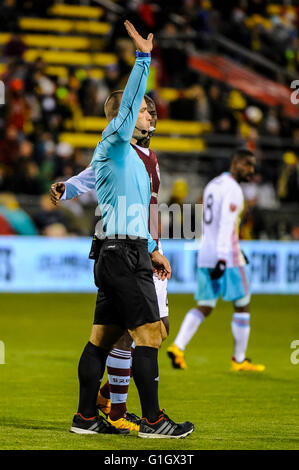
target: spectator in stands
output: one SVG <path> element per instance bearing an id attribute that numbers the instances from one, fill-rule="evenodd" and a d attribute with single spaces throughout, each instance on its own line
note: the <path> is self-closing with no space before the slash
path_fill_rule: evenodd
<path id="1" fill-rule="evenodd" d="M 284 163 L 278 181 L 278 188 L 277 190 L 279 199 L 283 202 L 299 203 L 299 162 L 297 157 L 294 152 L 286 152 L 283 156 L 283 161 Z"/>
<path id="2" fill-rule="evenodd" d="M 203 88 L 199 84 L 194 84 L 185 90 L 181 90 L 177 99 L 171 102 L 169 107 L 170 113 L 170 118 L 178 120 L 184 120 L 204 122 L 208 122 L 210 118 L 210 111 L 209 102 L 207 98 L 206 94 Z"/>
<path id="3" fill-rule="evenodd" d="M 6 122 L 8 127 L 12 126 L 16 128 L 18 132 L 19 137 L 22 138 L 24 134 L 25 128 L 26 123 L 28 118 L 30 109 L 29 104 L 26 99 L 24 92 L 24 81 L 18 78 L 14 78 L 10 83 L 9 91 L 8 95 L 7 112 L 7 120 Z"/>
<path id="4" fill-rule="evenodd" d="M 5 217 L 0 214 L 0 236 L 9 235 L 15 235 L 15 233 L 13 229 L 8 222 Z M 1 210 L 1 205 L 0 207 L 0 212 Z"/>
<path id="5" fill-rule="evenodd" d="M 263 177 L 260 173 L 256 173 L 253 177 L 251 182 L 247 183 L 242 183 L 242 187 L 244 194 L 245 200 L 251 201 L 255 200 L 256 204 L 259 209 L 276 209 L 279 207 L 279 203 L 277 199 L 274 185 L 269 181 L 263 181 Z"/>
<path id="6" fill-rule="evenodd" d="M 222 91 L 220 85 L 216 84 L 217 83 L 212 83 L 209 88 L 208 91 L 208 97 L 210 109 L 210 116 L 211 122 L 215 123 L 219 122 L 222 117 L 225 113 L 226 108 L 223 101 Z"/>
<path id="7" fill-rule="evenodd" d="M 15 30 L 16 28 L 17 22 L 16 11 L 17 7 L 16 0 L 3 0 L 5 1 L 1 2 L 0 9 L 0 25 L 1 31 L 6 31 Z"/>
<path id="8" fill-rule="evenodd" d="M 270 108 L 264 121 L 264 133 L 267 135 L 271 135 L 276 137 L 281 135 L 280 121 L 279 120 L 277 110 L 274 108 Z"/>
<path id="9" fill-rule="evenodd" d="M 47 194 L 43 194 L 40 199 L 40 209 L 37 213 L 34 218 L 36 224 L 41 234 L 45 234 L 46 229 L 50 226 L 54 224 L 60 224 L 66 227 L 67 223 L 66 216 L 62 213 L 61 209 L 56 206 L 54 206 L 51 202 L 50 196 Z"/>
<path id="10" fill-rule="evenodd" d="M 26 46 L 22 39 L 20 35 L 16 33 L 12 34 L 9 40 L 3 47 L 3 56 L 9 59 L 13 59 L 22 58 L 23 55 L 26 49 Z"/>
<path id="11" fill-rule="evenodd" d="M 78 92 L 79 101 L 81 109 L 84 115 L 90 116 L 99 114 L 99 108 L 97 100 L 97 86 L 96 81 L 92 79 L 89 72 L 87 70 L 86 76 L 81 82 Z"/>
<path id="12" fill-rule="evenodd" d="M 174 181 L 170 198 L 168 202 L 168 206 L 173 207 L 173 211 L 170 209 L 169 218 L 169 238 L 182 238 L 184 234 L 183 231 L 183 205 L 186 199 L 188 192 L 188 187 L 187 182 L 183 179 L 179 178 Z M 163 224 L 163 217 L 162 219 L 162 226 Z"/>
<path id="13" fill-rule="evenodd" d="M 20 145 L 17 136 L 17 128 L 13 125 L 11 125 L 6 128 L 4 132 L 4 137 L 0 141 L 0 164 L 5 167 L 6 171 L 12 168 L 16 161 L 19 155 L 19 149 Z"/>
<path id="14" fill-rule="evenodd" d="M 7 223 L 11 228 L 15 234 L 22 235 L 37 235 L 37 230 L 32 220 L 29 216 L 24 210 L 20 208 L 19 204 L 16 198 L 13 194 L 9 193 L 0 193 L 0 214 L 2 217 L 2 231 L 4 228 L 3 219 L 5 219 Z"/>
<path id="15" fill-rule="evenodd" d="M 161 40 L 161 57 L 165 70 L 167 81 L 171 87 L 180 88 L 184 87 L 184 76 L 188 68 L 187 52 L 182 42 L 177 40 L 178 33 L 178 29 L 175 23 L 171 22 L 167 22 L 164 26 L 161 32 L 162 39 Z"/>
<path id="16" fill-rule="evenodd" d="M 251 199 L 247 200 L 245 206 L 240 227 L 240 239 L 247 240 L 257 240 L 265 237 L 265 225 L 262 211 L 260 209 L 258 206 L 256 197 Z"/>

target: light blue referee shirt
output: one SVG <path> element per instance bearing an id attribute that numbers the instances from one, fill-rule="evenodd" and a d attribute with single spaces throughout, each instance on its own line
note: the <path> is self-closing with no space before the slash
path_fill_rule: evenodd
<path id="1" fill-rule="evenodd" d="M 149 177 L 144 164 L 130 143 L 136 123 L 141 104 L 145 93 L 150 63 L 150 54 L 136 53 L 136 60 L 124 91 L 118 115 L 108 125 L 102 135 L 102 139 L 96 147 L 91 164 L 96 177 L 95 187 L 102 219 L 105 236 L 126 235 L 148 239 L 148 249 L 150 253 L 157 247 L 156 243 L 152 238 L 148 230 L 148 215 L 151 193 Z"/>

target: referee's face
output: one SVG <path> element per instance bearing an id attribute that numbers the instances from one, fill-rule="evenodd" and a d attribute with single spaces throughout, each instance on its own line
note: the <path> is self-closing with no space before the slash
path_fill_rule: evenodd
<path id="1" fill-rule="evenodd" d="M 142 130 L 148 131 L 151 124 L 152 117 L 151 116 L 147 109 L 147 105 L 145 99 L 143 99 L 136 123 L 136 127 Z"/>

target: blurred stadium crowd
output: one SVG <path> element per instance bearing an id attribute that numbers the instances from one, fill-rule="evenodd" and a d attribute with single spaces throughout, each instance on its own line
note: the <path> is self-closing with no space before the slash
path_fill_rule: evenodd
<path id="1" fill-rule="evenodd" d="M 245 239 L 273 238 L 280 239 L 299 239 L 299 105 L 290 103 L 291 81 L 299 77 L 299 6 L 284 6 L 282 2 L 269 2 L 262 0 L 222 0 L 104 1 L 70 1 L 4 0 L 0 7 L 1 79 L 5 86 L 5 104 L 0 106 L 0 234 L 42 234 L 50 236 L 91 235 L 95 223 L 94 210 L 96 200 L 93 194 L 62 204 L 57 208 L 51 205 L 48 192 L 52 182 L 66 179 L 84 169 L 89 164 L 95 144 L 91 131 L 97 131 L 97 140 L 103 127 L 103 104 L 109 92 L 124 87 L 134 60 L 134 52 L 122 26 L 124 16 L 131 20 L 142 33 L 154 32 L 157 40 L 153 55 L 148 91 L 156 102 L 160 123 L 153 147 L 158 152 L 162 181 L 161 202 L 200 202 L 203 188 L 207 180 L 228 168 L 230 152 L 238 145 L 246 145 L 257 153 L 258 170 L 253 182 L 243 185 L 247 202 L 240 236 Z M 274 88 L 279 84 L 288 93 L 287 102 L 279 99 L 282 88 Z M 264 95 L 273 86 L 274 97 L 266 99 Z M 262 91 L 255 89 L 250 77 L 258 83 Z M 103 28 L 98 32 L 92 29 L 95 22 Z M 191 132 L 193 123 L 199 124 L 196 130 Z M 65 33 L 72 37 L 69 45 Z M 96 123 L 88 129 L 87 122 Z"/>

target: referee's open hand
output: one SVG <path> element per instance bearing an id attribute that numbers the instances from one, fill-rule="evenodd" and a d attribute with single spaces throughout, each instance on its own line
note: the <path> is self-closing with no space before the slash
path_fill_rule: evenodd
<path id="1" fill-rule="evenodd" d="M 132 39 L 134 43 L 136 50 L 141 51 L 139 52 L 149 53 L 152 51 L 153 47 L 153 35 L 151 32 L 148 36 L 147 39 L 142 38 L 142 37 L 137 31 L 133 25 L 132 23 L 127 20 L 124 23 L 124 24 L 129 35 Z"/>
<path id="2" fill-rule="evenodd" d="M 171 275 L 171 267 L 169 262 L 167 258 L 161 254 L 157 250 L 153 252 L 152 251 L 151 258 L 154 271 L 158 278 L 162 280 L 169 279 L 170 279 Z"/>
<path id="3" fill-rule="evenodd" d="M 65 184 L 61 182 L 59 182 L 51 185 L 50 194 L 51 200 L 54 205 L 58 205 L 57 204 L 63 194 L 65 190 Z"/>

